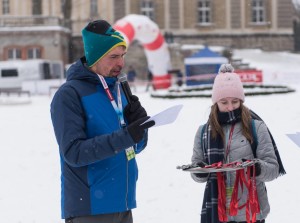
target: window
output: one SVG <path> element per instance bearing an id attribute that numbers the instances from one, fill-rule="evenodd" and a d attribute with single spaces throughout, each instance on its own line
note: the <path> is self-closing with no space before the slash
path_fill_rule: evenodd
<path id="1" fill-rule="evenodd" d="M 12 49 L 8 49 L 8 59 L 10 60 L 21 59 L 21 49 L 17 48 L 10 48 Z"/>
<path id="2" fill-rule="evenodd" d="M 63 18 L 67 21 L 65 22 L 69 22 L 69 21 L 71 17 L 71 13 L 72 7 L 77 7 L 76 6 L 80 3 L 74 3 L 74 5 L 72 6 L 72 1 L 74 0 L 61 0 L 61 13 L 63 14 Z"/>
<path id="3" fill-rule="evenodd" d="M 17 69 L 5 69 L 1 70 L 1 77 L 18 77 L 18 73 Z"/>
<path id="4" fill-rule="evenodd" d="M 27 51 L 27 58 L 30 59 L 37 59 L 41 58 L 41 49 L 36 47 L 32 48 L 29 48 Z"/>
<path id="5" fill-rule="evenodd" d="M 198 3 L 198 22 L 202 25 L 206 25 L 211 23 L 211 11 L 210 0 L 199 0 Z"/>
<path id="6" fill-rule="evenodd" d="M 97 0 L 91 0 L 90 7 L 90 16 L 93 17 L 98 17 L 98 5 Z"/>
<path id="7" fill-rule="evenodd" d="M 9 0 L 2 0 L 2 11 L 3 15 L 9 14 L 10 13 Z"/>
<path id="8" fill-rule="evenodd" d="M 43 76 L 43 79 L 51 79 L 50 64 L 46 62 L 44 63 L 43 63 L 41 67 Z"/>
<path id="9" fill-rule="evenodd" d="M 264 23 L 265 21 L 265 9 L 264 0 L 252 0 L 252 22 L 255 23 Z"/>
<path id="10" fill-rule="evenodd" d="M 42 13 L 42 5 L 41 0 L 32 0 L 32 14 L 35 15 L 41 15 Z"/>
<path id="11" fill-rule="evenodd" d="M 62 64 L 58 62 L 59 63 L 54 62 L 50 65 L 52 65 L 51 68 L 52 66 L 52 71 L 53 75 L 50 76 L 53 78 L 61 78 L 63 75 L 63 69 Z"/>
<path id="12" fill-rule="evenodd" d="M 154 6 L 152 1 L 148 0 L 143 0 L 141 3 L 141 14 L 146 16 L 148 17 L 152 20 L 154 20 Z"/>

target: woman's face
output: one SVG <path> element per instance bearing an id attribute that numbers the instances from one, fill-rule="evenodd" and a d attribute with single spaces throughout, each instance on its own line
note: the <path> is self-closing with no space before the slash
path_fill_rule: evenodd
<path id="1" fill-rule="evenodd" d="M 227 97 L 228 98 L 224 98 L 218 101 L 217 104 L 218 108 L 220 112 L 227 112 L 232 111 L 240 107 L 241 103 L 240 99 L 237 98 Z"/>

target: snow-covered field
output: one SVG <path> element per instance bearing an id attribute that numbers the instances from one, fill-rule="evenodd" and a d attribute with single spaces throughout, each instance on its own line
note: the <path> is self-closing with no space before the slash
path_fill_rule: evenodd
<path id="1" fill-rule="evenodd" d="M 0 105 L 0 131 L 1 135 L 0 150 L 0 179 L 0 221 L 14 223 L 62 223 L 60 216 L 60 172 L 58 148 L 54 136 L 49 112 L 51 96 L 32 96 L 31 103 L 16 105 Z M 133 211 L 134 217 L 134 222 L 151 223 L 183 222 L 196 223 L 200 221 L 200 212 L 204 188 L 204 184 L 199 184 L 193 181 L 188 174 L 176 169 L 176 165 L 187 164 L 190 160 L 195 132 L 200 124 L 206 121 L 211 103 L 211 99 L 205 98 L 173 99 L 174 100 L 151 98 L 149 92 L 145 92 L 145 88 L 139 88 L 136 93 L 149 114 L 153 115 L 173 105 L 183 104 L 184 106 L 176 121 L 172 124 L 150 129 L 148 148 L 137 157 L 139 168 L 139 175 L 137 195 L 138 208 Z M 300 149 L 285 134 L 300 132 L 300 55 L 293 55 L 286 53 L 265 53 L 255 50 L 236 50 L 235 56 L 264 71 L 265 75 L 265 81 L 269 83 L 281 83 L 297 89 L 295 93 L 261 96 L 246 96 L 246 105 L 255 111 L 264 119 L 271 131 L 278 145 L 287 174 L 267 184 L 271 210 L 267 222 L 277 223 L 286 222 L 298 222 L 297 212 L 300 201 L 300 173 L 298 165 L 300 154 Z"/>

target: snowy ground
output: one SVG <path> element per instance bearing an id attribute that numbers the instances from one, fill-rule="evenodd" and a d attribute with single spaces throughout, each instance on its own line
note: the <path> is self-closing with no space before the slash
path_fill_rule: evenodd
<path id="1" fill-rule="evenodd" d="M 0 152 L 0 176 L 1 180 L 0 201 L 0 213 L 1 222 L 20 223 L 62 223 L 60 216 L 60 171 L 58 149 L 54 136 L 50 119 L 49 106 L 52 97 L 46 96 L 32 96 L 30 104 L 12 105 L 0 105 L 0 131 L 1 135 Z M 149 129 L 149 144 L 146 150 L 136 158 L 139 165 L 139 175 L 137 195 L 138 208 L 134 210 L 134 222 L 151 223 L 183 222 L 196 223 L 200 221 L 200 214 L 204 184 L 199 184 L 193 181 L 188 174 L 176 169 L 177 165 L 190 163 L 195 132 L 200 124 L 206 121 L 211 103 L 210 99 L 204 98 L 176 99 L 171 100 L 150 98 L 149 93 L 144 92 L 144 88 L 139 88 L 136 93 L 149 114 L 153 115 L 160 111 L 173 105 L 180 104 L 185 105 L 174 124 Z M 300 131 L 300 56 L 283 53 L 266 54 L 259 51 L 252 51 L 240 50 L 235 52 L 236 57 L 243 58 L 252 65 L 266 72 L 268 76 L 264 81 L 281 83 L 284 79 L 284 83 L 297 89 L 296 93 L 278 95 L 256 96 L 248 96 L 245 104 L 259 114 L 265 121 L 269 127 L 278 145 L 287 174 L 267 184 L 271 210 L 267 222 L 277 223 L 286 222 L 296 222 L 298 207 L 300 200 L 300 173 L 297 166 L 300 155 L 300 149 L 285 134 Z M 283 78 L 285 74 L 287 79 Z"/>

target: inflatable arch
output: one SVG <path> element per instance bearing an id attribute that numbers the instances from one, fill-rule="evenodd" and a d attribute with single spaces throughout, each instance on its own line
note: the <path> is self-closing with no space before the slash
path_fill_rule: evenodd
<path id="1" fill-rule="evenodd" d="M 128 47 L 133 40 L 138 40 L 143 46 L 145 54 L 147 59 L 148 65 L 148 69 L 152 72 L 153 76 L 153 85 L 155 89 L 163 89 L 167 88 L 171 86 L 171 75 L 167 72 L 171 69 L 170 55 L 168 50 L 167 45 L 161 33 L 157 24 L 156 24 L 146 16 L 140 15 L 130 14 L 119 20 L 115 23 L 113 27 L 123 35 L 128 45 Z"/>

